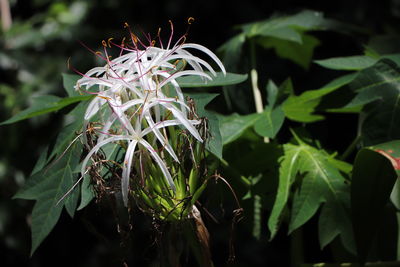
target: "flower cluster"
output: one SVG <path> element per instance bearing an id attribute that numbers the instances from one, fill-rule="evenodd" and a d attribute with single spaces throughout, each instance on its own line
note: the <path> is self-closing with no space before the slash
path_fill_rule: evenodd
<path id="1" fill-rule="evenodd" d="M 127 206 L 131 172 L 135 159 L 135 151 L 139 149 L 147 150 L 151 157 L 160 169 L 170 188 L 175 192 L 175 183 L 164 160 L 165 154 L 158 149 L 158 144 L 176 161 L 180 161 L 169 141 L 165 128 L 173 126 L 178 126 L 187 130 L 199 142 L 203 141 L 195 125 L 200 124 L 198 120 L 188 118 L 189 108 L 176 78 L 189 75 L 197 76 L 210 80 L 217 74 L 208 63 L 199 57 L 191 53 L 191 49 L 203 52 L 214 60 L 224 74 L 224 67 L 219 59 L 207 48 L 198 44 L 185 43 L 185 36 L 181 37 L 176 43 L 172 45 L 173 27 L 168 43 L 165 48 L 158 35 L 160 47 L 155 46 L 156 42 L 148 38 L 149 45 L 145 45 L 137 36 L 130 32 L 131 38 L 129 45 L 123 41 L 120 45 L 115 43 L 111 40 L 103 41 L 104 53 L 95 53 L 107 62 L 104 67 L 96 67 L 88 71 L 77 83 L 75 89 L 85 91 L 96 96 L 89 104 L 84 117 L 84 130 L 88 127 L 90 121 L 95 121 L 101 126 L 96 128 L 98 138 L 83 161 L 81 173 L 85 175 L 89 161 L 94 154 L 106 144 L 118 142 L 123 143 L 126 150 L 122 166 L 121 187 L 122 197 L 125 205 Z M 111 60 L 107 49 L 113 46 L 119 49 L 119 56 Z M 189 65 L 190 69 L 186 69 Z"/>

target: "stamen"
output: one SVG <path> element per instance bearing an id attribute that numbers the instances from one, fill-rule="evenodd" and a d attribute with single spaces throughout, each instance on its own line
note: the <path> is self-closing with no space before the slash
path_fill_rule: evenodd
<path id="1" fill-rule="evenodd" d="M 189 25 L 193 23 L 195 20 L 193 17 L 189 17 L 187 21 L 187 22 Z"/>
<path id="2" fill-rule="evenodd" d="M 111 47 L 110 42 L 115 38 L 109 38 L 107 41 L 108 47 L 112 48 Z"/>
<path id="3" fill-rule="evenodd" d="M 67 60 L 67 68 L 70 69 L 70 62 L 71 58 L 70 56 Z"/>
<path id="4" fill-rule="evenodd" d="M 134 44 L 137 45 L 138 41 L 138 39 L 136 35 L 132 33 L 131 32 L 131 37 Z"/>
<path id="5" fill-rule="evenodd" d="M 167 51 L 169 48 L 173 37 L 174 29 L 173 24 L 171 20 L 169 20 L 170 25 L 171 29 L 171 32 L 167 47 Z"/>
<path id="6" fill-rule="evenodd" d="M 102 40 L 102 43 L 103 47 L 107 47 L 107 44 L 105 40 Z"/>
<path id="7" fill-rule="evenodd" d="M 99 95 L 96 96 L 106 100 L 113 100 L 111 98 Z"/>

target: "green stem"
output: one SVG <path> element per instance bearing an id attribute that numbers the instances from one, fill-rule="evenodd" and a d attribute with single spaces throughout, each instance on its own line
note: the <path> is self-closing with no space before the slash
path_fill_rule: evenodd
<path id="1" fill-rule="evenodd" d="M 361 136 L 359 134 L 352 142 L 345 151 L 340 158 L 342 160 L 344 160 L 348 158 L 348 157 L 354 150 L 360 141 L 361 140 Z"/>
<path id="2" fill-rule="evenodd" d="M 290 255 L 290 266 L 295 267 L 299 266 L 304 262 L 303 235 L 302 228 L 300 228 L 296 230 L 291 234 Z"/>
<path id="3" fill-rule="evenodd" d="M 240 182 L 246 186 L 246 188 L 250 188 L 252 185 L 251 181 L 245 177 L 241 175 L 240 174 L 239 172 L 229 165 L 229 163 L 223 159 L 220 160 L 220 161 L 225 168 L 227 172 L 228 172 L 230 176 L 233 176 L 238 178 Z"/>

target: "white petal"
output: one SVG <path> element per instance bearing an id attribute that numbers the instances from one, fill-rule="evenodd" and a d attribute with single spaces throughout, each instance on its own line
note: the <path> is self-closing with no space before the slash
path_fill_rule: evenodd
<path id="1" fill-rule="evenodd" d="M 129 183 L 129 179 L 131 170 L 132 163 L 136 145 L 137 144 L 137 140 L 132 140 L 129 144 L 125 156 L 123 166 L 122 176 L 121 183 L 121 189 L 123 201 L 125 206 L 127 206 L 128 202 Z"/>
<path id="2" fill-rule="evenodd" d="M 172 178 L 165 164 L 159 156 L 154 150 L 152 146 L 146 141 L 143 139 L 142 138 L 139 142 L 149 151 L 151 155 L 158 165 L 163 173 L 169 185 L 174 192 L 176 191 L 176 188 Z"/>
<path id="3" fill-rule="evenodd" d="M 106 102 L 106 100 L 99 97 L 95 97 L 90 103 L 87 108 L 84 116 L 84 120 L 88 121 L 91 118 L 98 112 L 102 105 L 104 105 Z"/>
<path id="4" fill-rule="evenodd" d="M 86 166 L 88 162 L 92 155 L 96 153 L 101 147 L 108 143 L 117 141 L 122 140 L 127 140 L 131 139 L 125 136 L 113 136 L 98 143 L 90 150 L 88 154 L 82 162 L 81 172 L 82 176 L 84 175 L 86 168 Z"/>
<path id="5" fill-rule="evenodd" d="M 169 110 L 173 113 L 173 114 L 183 125 L 195 138 L 201 142 L 203 141 L 199 134 L 197 130 L 189 121 L 180 111 L 176 109 L 176 107 L 170 104 L 166 103 L 162 104 Z"/>
<path id="6" fill-rule="evenodd" d="M 179 160 L 171 146 L 166 138 L 163 136 L 159 130 L 159 128 L 155 127 L 155 124 L 151 117 L 151 115 L 146 115 L 145 117 L 148 123 L 149 123 L 149 127 L 152 131 L 161 144 L 168 152 L 173 158 L 175 161 L 179 162 Z"/>
<path id="7" fill-rule="evenodd" d="M 217 64 L 224 74 L 226 74 L 226 71 L 222 63 L 218 58 L 212 51 L 205 47 L 201 45 L 192 43 L 186 43 L 188 44 L 183 44 L 181 47 L 181 49 L 191 48 L 199 50 L 205 53 L 213 59 Z"/>

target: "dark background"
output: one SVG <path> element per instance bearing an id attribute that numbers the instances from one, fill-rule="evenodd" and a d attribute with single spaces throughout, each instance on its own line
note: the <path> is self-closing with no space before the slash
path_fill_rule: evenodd
<path id="1" fill-rule="evenodd" d="M 101 46 L 101 41 L 110 37 L 120 39 L 127 34 L 122 25 L 127 21 L 135 32 L 149 32 L 156 35 L 158 27 L 162 27 L 165 39 L 169 33 L 169 20 L 173 21 L 177 38 L 186 32 L 188 17 L 194 17 L 195 21 L 190 28 L 188 41 L 202 44 L 214 51 L 236 33 L 235 25 L 266 19 L 273 14 L 291 14 L 304 9 L 310 9 L 324 12 L 325 16 L 366 28 L 367 34 L 348 36 L 335 34 L 315 33 L 323 43 L 316 49 L 314 59 L 361 54 L 371 32 L 376 35 L 395 33 L 400 18 L 400 0 L 364 1 L 337 0 L 333 1 L 214 1 L 210 0 L 198 1 L 173 0 L 167 1 L 117 1 L 111 0 L 81 1 L 15 0 L 10 2 L 13 25 L 10 30 L 2 32 L 0 36 L 0 122 L 8 118 L 29 105 L 33 94 L 54 94 L 63 96 L 61 73 L 69 71 L 66 63 L 69 57 L 72 65 L 83 72 L 97 64 L 93 55 L 80 45 L 79 40 L 95 50 Z M 77 213 L 74 219 L 63 213 L 59 223 L 33 256 L 29 258 L 30 242 L 29 215 L 34 202 L 11 199 L 30 173 L 39 155 L 49 141 L 53 139 L 63 123 L 61 119 L 63 111 L 53 115 L 45 116 L 8 126 L 0 126 L 0 266 L 121 266 L 124 262 L 130 266 L 151 266 L 157 257 L 154 231 L 151 220 L 137 213 L 132 219 L 133 230 L 129 238 L 116 232 L 116 223 L 109 208 L 105 203 L 92 204 L 85 210 Z M 286 229 L 281 229 L 277 237 L 270 243 L 265 236 L 258 241 L 253 238 L 245 223 L 240 222 L 236 234 L 236 257 L 235 266 L 288 266 L 291 240 L 286 235 Z M 331 75 L 315 66 L 306 71 L 291 63 L 279 61 L 272 52 L 263 56 L 269 61 L 260 63 L 268 75 L 281 82 L 289 74 L 297 85 L 308 84 L 312 76 L 315 89 L 325 82 L 324 78 Z M 213 258 L 216 266 L 225 266 L 229 255 L 231 217 L 223 215 L 220 209 L 214 209 L 220 220 L 219 225 L 205 217 L 206 223 L 211 233 Z M 332 261 L 334 255 L 328 250 L 320 251 L 315 229 L 317 223 L 312 220 L 305 227 L 303 234 L 308 236 L 309 242 L 305 248 L 304 255 L 306 262 Z M 220 193 L 222 189 L 216 186 L 209 191 Z M 225 210 L 234 208 L 227 200 Z"/>

